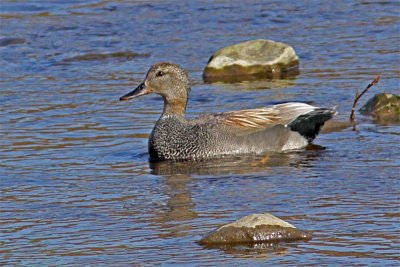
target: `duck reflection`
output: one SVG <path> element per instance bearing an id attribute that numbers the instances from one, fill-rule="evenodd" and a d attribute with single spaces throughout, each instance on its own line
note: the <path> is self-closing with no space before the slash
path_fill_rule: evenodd
<path id="1" fill-rule="evenodd" d="M 306 150 L 302 151 L 287 153 L 277 153 L 266 155 L 215 159 L 196 162 L 194 161 L 172 161 L 150 162 L 151 174 L 160 175 L 164 177 L 165 185 L 165 194 L 168 199 L 164 209 L 158 209 L 153 216 L 151 220 L 157 227 L 160 230 L 159 237 L 164 238 L 179 237 L 183 237 L 193 233 L 195 226 L 191 223 L 199 216 L 195 209 L 196 205 L 193 200 L 190 185 L 193 182 L 192 175 L 209 175 L 214 176 L 227 174 L 234 175 L 241 175 L 258 172 L 268 172 L 269 168 L 280 166 L 292 166 L 296 168 L 307 168 L 312 166 L 312 162 L 322 154 L 323 147 L 313 145 Z M 264 244 L 257 244 L 255 245 L 247 245 L 236 247 L 228 247 L 224 246 L 218 247 L 228 253 L 247 254 L 260 254 L 283 253 L 287 248 L 276 245 Z"/>
<path id="2" fill-rule="evenodd" d="M 151 173 L 157 175 L 220 175 L 233 174 L 240 175 L 259 172 L 265 172 L 268 168 L 282 166 L 289 166 L 305 168 L 310 167 L 314 159 L 320 157 L 324 147 L 316 145 L 309 145 L 306 150 L 287 153 L 276 153 L 261 155 L 255 155 L 214 159 L 199 161 L 172 161 L 150 162 Z"/>
<path id="3" fill-rule="evenodd" d="M 190 189 L 188 188 L 188 184 L 191 180 L 189 175 L 182 174 L 165 175 L 165 186 L 166 190 L 165 193 L 168 198 L 165 209 L 159 210 L 155 213 L 152 222 L 156 224 L 162 232 L 158 235 L 162 238 L 179 237 L 188 235 L 193 230 L 191 225 L 183 223 L 185 222 L 189 222 L 197 218 L 198 214 L 194 211 L 195 205 L 192 198 Z"/>

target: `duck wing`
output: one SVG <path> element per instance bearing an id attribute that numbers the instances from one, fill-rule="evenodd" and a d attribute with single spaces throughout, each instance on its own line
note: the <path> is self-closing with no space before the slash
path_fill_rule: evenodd
<path id="1" fill-rule="evenodd" d="M 237 135 L 251 134 L 252 133 L 270 128 L 279 125 L 287 126 L 298 118 L 304 115 L 313 113 L 313 111 L 325 110 L 335 113 L 330 109 L 324 109 L 303 103 L 295 102 L 290 102 L 288 103 L 280 104 L 253 109 L 249 109 L 211 114 L 193 120 L 194 123 L 199 124 L 206 123 L 218 127 L 222 127 L 226 130 L 230 130 Z"/>

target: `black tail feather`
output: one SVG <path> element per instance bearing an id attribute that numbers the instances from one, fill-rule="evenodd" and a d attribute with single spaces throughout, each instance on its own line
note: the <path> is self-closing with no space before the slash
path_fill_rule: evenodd
<path id="1" fill-rule="evenodd" d="M 291 130 L 299 133 L 303 136 L 310 142 L 315 139 L 325 122 L 333 117 L 336 113 L 335 109 L 318 108 L 306 114 L 302 115 L 298 117 L 292 122 L 288 126 Z"/>

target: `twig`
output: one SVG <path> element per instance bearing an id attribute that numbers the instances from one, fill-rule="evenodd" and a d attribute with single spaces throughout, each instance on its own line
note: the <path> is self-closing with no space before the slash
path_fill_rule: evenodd
<path id="1" fill-rule="evenodd" d="M 349 118 L 351 122 L 354 122 L 355 118 L 355 110 L 358 102 L 361 97 L 373 86 L 379 82 L 380 78 L 379 74 L 360 94 L 357 92 L 354 100 L 351 113 Z"/>

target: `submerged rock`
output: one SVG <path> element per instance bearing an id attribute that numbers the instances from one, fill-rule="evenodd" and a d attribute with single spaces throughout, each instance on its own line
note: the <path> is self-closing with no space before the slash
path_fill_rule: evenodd
<path id="1" fill-rule="evenodd" d="M 0 47 L 11 45 L 19 44 L 23 44 L 27 41 L 25 39 L 21 38 L 7 37 L 9 38 L 0 38 Z"/>
<path id="2" fill-rule="evenodd" d="M 332 120 L 332 119 L 326 122 L 325 123 L 320 132 L 321 133 L 325 133 L 338 132 L 348 128 L 354 126 L 354 123 L 349 121 L 344 121 Z"/>
<path id="3" fill-rule="evenodd" d="M 123 52 L 103 53 L 91 53 L 72 57 L 64 59 L 63 61 L 65 62 L 84 61 L 91 61 L 104 60 L 112 58 L 123 58 L 129 60 L 130 60 L 137 57 L 147 57 L 150 55 L 146 54 L 141 54 L 128 51 Z"/>
<path id="4" fill-rule="evenodd" d="M 293 75 L 298 74 L 299 59 L 292 47 L 284 43 L 261 39 L 245 42 L 225 47 L 217 51 L 210 59 L 203 73 L 203 78 L 207 81 L 213 82 L 216 81 L 224 81 L 229 82 L 230 80 L 234 81 L 258 78 L 281 78 Z"/>
<path id="5" fill-rule="evenodd" d="M 200 244 L 209 246 L 225 244 L 229 244 L 233 245 L 241 243 L 264 243 L 287 242 L 299 240 L 308 240 L 312 238 L 311 234 L 301 231 L 294 226 L 268 213 L 261 214 L 254 214 L 243 217 L 237 221 L 223 226 L 208 234 L 199 241 Z"/>
<path id="6" fill-rule="evenodd" d="M 360 113 L 364 115 L 369 115 L 375 118 L 380 121 L 387 122 L 400 122 L 400 96 L 395 94 L 383 93 L 379 93 L 381 94 L 377 94 L 372 98 L 360 109 Z"/>

